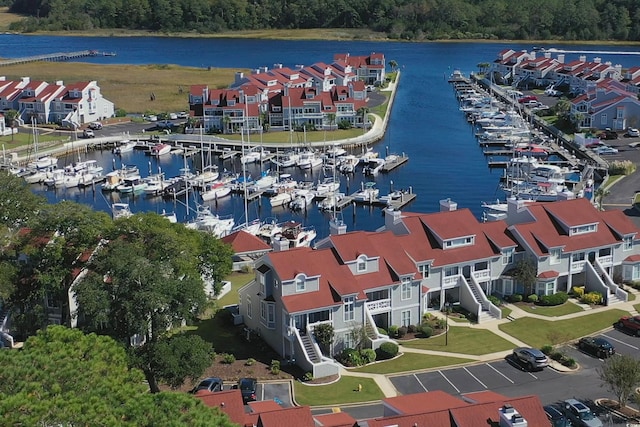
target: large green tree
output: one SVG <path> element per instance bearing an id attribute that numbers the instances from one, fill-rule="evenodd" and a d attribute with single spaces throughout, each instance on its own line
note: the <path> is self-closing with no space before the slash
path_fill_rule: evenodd
<path id="1" fill-rule="evenodd" d="M 95 254 L 90 263 L 90 273 L 75 287 L 82 327 L 87 330 L 107 334 L 131 346 L 132 358 L 144 372 L 152 392 L 158 392 L 158 378 L 172 378 L 164 372 L 160 377 L 158 366 L 171 366 L 169 359 L 165 365 L 158 362 L 158 351 L 168 355 L 168 349 L 177 347 L 160 345 L 170 328 L 195 318 L 205 307 L 204 279 L 215 280 L 216 286 L 231 269 L 231 248 L 212 235 L 185 228 L 183 224 L 171 224 L 155 213 L 144 213 L 116 221 L 107 238 L 108 242 Z M 202 374 L 196 368 L 202 365 L 193 363 L 193 370 L 184 375 L 177 371 L 171 381 L 175 387 L 180 378 L 194 377 Z M 138 344 L 131 341 L 132 337 L 138 337 Z"/>
<path id="2" fill-rule="evenodd" d="M 30 220 L 34 219 L 46 203 L 45 199 L 32 193 L 30 189 L 23 179 L 3 170 L 0 170 L 0 225 L 12 230 L 28 225 Z"/>
<path id="3" fill-rule="evenodd" d="M 127 356 L 122 346 L 110 338 L 93 334 L 85 335 L 80 331 L 58 326 L 50 326 L 27 340 L 22 351 L 0 351 L 0 411 L 3 415 L 3 425 L 13 425 L 34 426 L 38 425 L 133 426 L 233 426 L 227 416 L 214 409 L 208 408 L 188 394 L 169 392 L 149 394 L 143 382 L 143 375 L 138 369 L 129 369 Z"/>
<path id="4" fill-rule="evenodd" d="M 640 361 L 631 356 L 622 354 L 607 359 L 597 371 L 600 379 L 604 382 L 606 387 L 616 396 L 618 401 L 621 406 L 626 406 L 629 399 L 640 384 Z"/>

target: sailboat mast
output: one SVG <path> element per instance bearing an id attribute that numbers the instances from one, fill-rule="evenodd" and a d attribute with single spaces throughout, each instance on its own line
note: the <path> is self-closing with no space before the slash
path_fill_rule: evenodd
<path id="1" fill-rule="evenodd" d="M 247 186 L 246 161 L 242 162 L 243 170 L 244 195 L 244 207 L 245 225 L 245 229 L 249 228 L 248 227 L 248 207 Z M 244 130 L 245 124 L 248 128 L 248 114 L 247 99 L 245 94 L 244 102 L 245 104 L 245 111 L 244 124 L 241 128 L 242 152 L 245 153 L 244 144 Z M 249 141 L 249 131 L 247 128 L 247 141 Z"/>

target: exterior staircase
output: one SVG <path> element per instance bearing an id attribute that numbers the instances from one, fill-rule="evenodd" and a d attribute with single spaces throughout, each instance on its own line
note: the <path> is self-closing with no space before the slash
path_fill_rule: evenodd
<path id="1" fill-rule="evenodd" d="M 473 296 L 476 302 L 481 306 L 481 310 L 478 314 L 477 323 L 486 323 L 487 321 L 498 320 L 502 317 L 498 314 L 496 312 L 500 313 L 499 309 L 491 304 L 473 278 L 466 281 Z M 491 308 L 493 306 L 494 309 L 492 313 Z"/>
<path id="2" fill-rule="evenodd" d="M 309 359 L 313 363 L 319 363 L 322 361 L 321 357 L 317 353 L 313 342 L 310 333 L 305 335 L 301 335 L 300 338 L 303 345 L 305 351 Z"/>

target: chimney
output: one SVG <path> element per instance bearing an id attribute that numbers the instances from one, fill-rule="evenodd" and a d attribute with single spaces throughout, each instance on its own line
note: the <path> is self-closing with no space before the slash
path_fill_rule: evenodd
<path id="1" fill-rule="evenodd" d="M 392 231 L 395 229 L 395 225 L 401 222 L 401 211 L 390 207 L 384 210 L 385 226 L 384 228 L 387 230 Z"/>
<path id="2" fill-rule="evenodd" d="M 336 217 L 333 217 L 329 222 L 329 227 L 330 235 L 338 235 L 345 234 L 347 230 L 347 227 L 343 220 L 340 219 Z"/>
<path id="3" fill-rule="evenodd" d="M 551 52 L 544 52 L 544 58 L 549 59 L 551 58 Z"/>
<path id="4" fill-rule="evenodd" d="M 234 79 L 236 83 L 242 82 L 240 81 L 244 79 L 244 73 L 242 72 L 235 72 L 235 77 Z"/>
<path id="5" fill-rule="evenodd" d="M 580 55 L 579 58 L 579 62 L 584 62 L 582 63 L 586 62 L 586 55 Z"/>
<path id="6" fill-rule="evenodd" d="M 57 80 L 55 84 L 59 86 L 63 86 L 64 84 L 62 80 Z"/>
<path id="7" fill-rule="evenodd" d="M 504 404 L 499 410 L 499 414 L 500 418 L 499 425 L 501 427 L 528 427 L 527 421 L 520 415 L 518 411 L 509 404 Z"/>
<path id="8" fill-rule="evenodd" d="M 6 76 L 0 76 L 0 81 L 6 81 Z"/>
<path id="9" fill-rule="evenodd" d="M 439 204 L 440 206 L 440 212 L 454 211 L 457 210 L 457 203 L 448 198 L 446 199 L 440 200 Z"/>
<path id="10" fill-rule="evenodd" d="M 601 58 L 599 57 L 595 57 L 593 60 L 594 63 L 599 64 L 602 62 Z"/>
<path id="11" fill-rule="evenodd" d="M 279 252 L 288 250 L 290 242 L 287 238 L 281 235 L 277 235 L 273 237 L 272 242 L 272 247 L 274 252 Z"/>
<path id="12" fill-rule="evenodd" d="M 560 63 L 564 63 L 565 61 L 565 55 L 563 54 L 559 54 L 558 53 L 557 60 Z"/>

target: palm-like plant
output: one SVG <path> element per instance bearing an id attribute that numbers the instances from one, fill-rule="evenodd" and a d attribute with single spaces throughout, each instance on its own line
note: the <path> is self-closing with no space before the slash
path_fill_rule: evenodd
<path id="1" fill-rule="evenodd" d="M 335 124 L 336 118 L 336 114 L 334 113 L 329 113 L 328 112 L 327 117 L 329 121 L 330 126 L 330 130 L 333 130 L 333 125 Z"/>
<path id="2" fill-rule="evenodd" d="M 609 190 L 600 186 L 594 193 L 594 198 L 596 203 L 599 210 L 603 210 L 603 199 L 610 194 Z"/>

